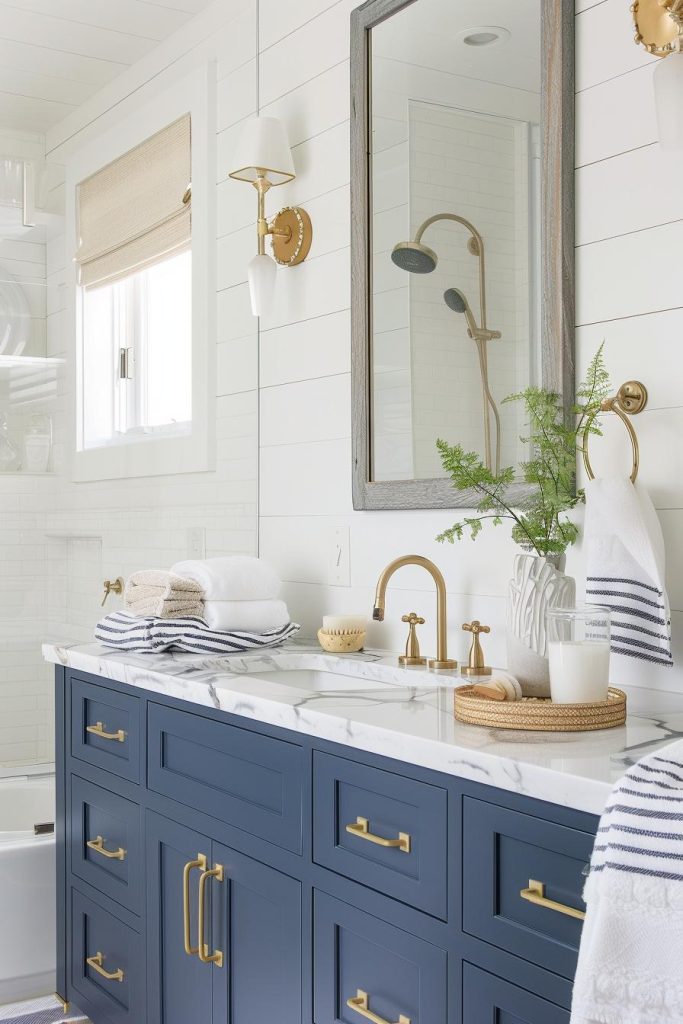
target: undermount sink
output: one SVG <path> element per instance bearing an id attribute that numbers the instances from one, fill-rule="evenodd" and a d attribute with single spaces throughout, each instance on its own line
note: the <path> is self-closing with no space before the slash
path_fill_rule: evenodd
<path id="1" fill-rule="evenodd" d="M 442 680 L 437 681 L 432 673 L 420 668 L 407 669 L 394 664 L 382 664 L 375 660 L 355 661 L 325 654 L 280 654 L 272 653 L 265 664 L 261 660 L 246 661 L 239 674 L 256 677 L 259 681 L 271 682 L 309 692 L 364 692 L 403 687 L 433 688 L 443 684 Z"/>

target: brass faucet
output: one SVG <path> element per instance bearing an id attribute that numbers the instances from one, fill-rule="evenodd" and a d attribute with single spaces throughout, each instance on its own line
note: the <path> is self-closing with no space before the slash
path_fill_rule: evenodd
<path id="1" fill-rule="evenodd" d="M 447 601 L 445 581 L 441 572 L 433 562 L 423 556 L 415 555 L 407 555 L 394 560 L 384 569 L 378 580 L 373 611 L 373 620 L 382 622 L 384 618 L 386 589 L 389 580 L 397 569 L 410 564 L 420 566 L 427 570 L 435 581 L 437 593 L 437 658 L 428 660 L 428 668 L 432 670 L 452 670 L 457 669 L 457 661 L 448 658 L 447 649 Z"/>

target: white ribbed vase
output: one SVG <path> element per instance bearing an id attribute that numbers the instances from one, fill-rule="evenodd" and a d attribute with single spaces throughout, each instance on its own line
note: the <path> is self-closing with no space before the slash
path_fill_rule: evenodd
<path id="1" fill-rule="evenodd" d="M 576 587 L 574 577 L 567 576 L 545 558 L 527 554 L 518 554 L 514 561 L 514 574 L 509 584 L 508 595 L 506 633 L 508 670 L 519 680 L 524 696 L 550 697 L 550 688 L 546 620 L 546 612 L 553 607 L 572 607 L 575 603 Z"/>

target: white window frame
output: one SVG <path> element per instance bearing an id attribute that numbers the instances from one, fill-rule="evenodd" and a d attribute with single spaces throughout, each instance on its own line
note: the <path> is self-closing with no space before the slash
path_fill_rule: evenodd
<path id="1" fill-rule="evenodd" d="M 214 470 L 215 466 L 215 310 L 216 306 L 215 181 L 216 154 L 215 111 L 215 63 L 209 63 L 165 89 L 149 103 L 133 111 L 68 158 L 66 166 L 66 229 L 68 320 L 72 341 L 71 376 L 73 403 L 71 477 L 75 482 L 142 477 Z M 189 433 L 164 436 L 164 431 L 132 436 L 116 444 L 95 448 L 84 449 L 83 413 L 84 409 L 82 290 L 78 285 L 76 266 L 72 259 L 77 250 L 77 184 L 187 113 L 192 117 L 192 419 Z"/>

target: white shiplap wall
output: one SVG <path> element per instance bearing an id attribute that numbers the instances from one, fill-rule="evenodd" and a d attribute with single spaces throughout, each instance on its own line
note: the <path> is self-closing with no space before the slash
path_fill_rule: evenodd
<path id="1" fill-rule="evenodd" d="M 449 635 L 456 656 L 463 657 L 467 646 L 460 624 L 475 616 L 494 626 L 486 648 L 495 663 L 504 660 L 504 598 L 515 548 L 504 528 L 490 529 L 475 543 L 441 547 L 432 538 L 455 517 L 449 512 L 353 512 L 350 480 L 348 67 L 349 19 L 354 0 L 313 0 L 285 6 L 276 0 L 260 0 L 260 111 L 284 117 L 291 134 L 299 180 L 269 198 L 303 203 L 314 215 L 315 244 L 307 263 L 283 274 L 277 308 L 260 328 L 260 518 L 261 552 L 282 571 L 292 611 L 311 631 L 328 611 L 370 611 L 378 571 L 396 555 L 414 551 L 433 557 L 445 572 L 449 594 Z M 679 390 L 683 361 L 677 338 L 683 324 L 683 299 L 679 270 L 683 233 L 683 195 L 680 189 L 681 157 L 666 158 L 657 145 L 651 90 L 652 58 L 633 44 L 629 9 L 623 0 L 580 0 L 577 6 L 577 347 L 580 373 L 602 339 L 614 382 L 641 377 L 651 392 L 649 408 L 636 422 L 642 449 L 642 481 L 651 489 L 666 534 L 677 669 L 654 671 L 630 664 L 615 665 L 615 678 L 683 691 L 683 454 L 683 403 Z M 398 648 L 405 640 L 400 615 L 414 608 L 429 619 L 423 630 L 423 649 L 434 648 L 434 598 L 427 574 L 408 568 L 395 577 L 390 588 L 386 623 L 369 627 L 371 642 Z M 350 539 L 349 586 L 330 585 L 334 528 L 348 528 Z M 610 429 L 594 459 L 628 457 L 621 436 Z M 570 555 L 568 571 L 581 574 L 580 550 Z"/>

